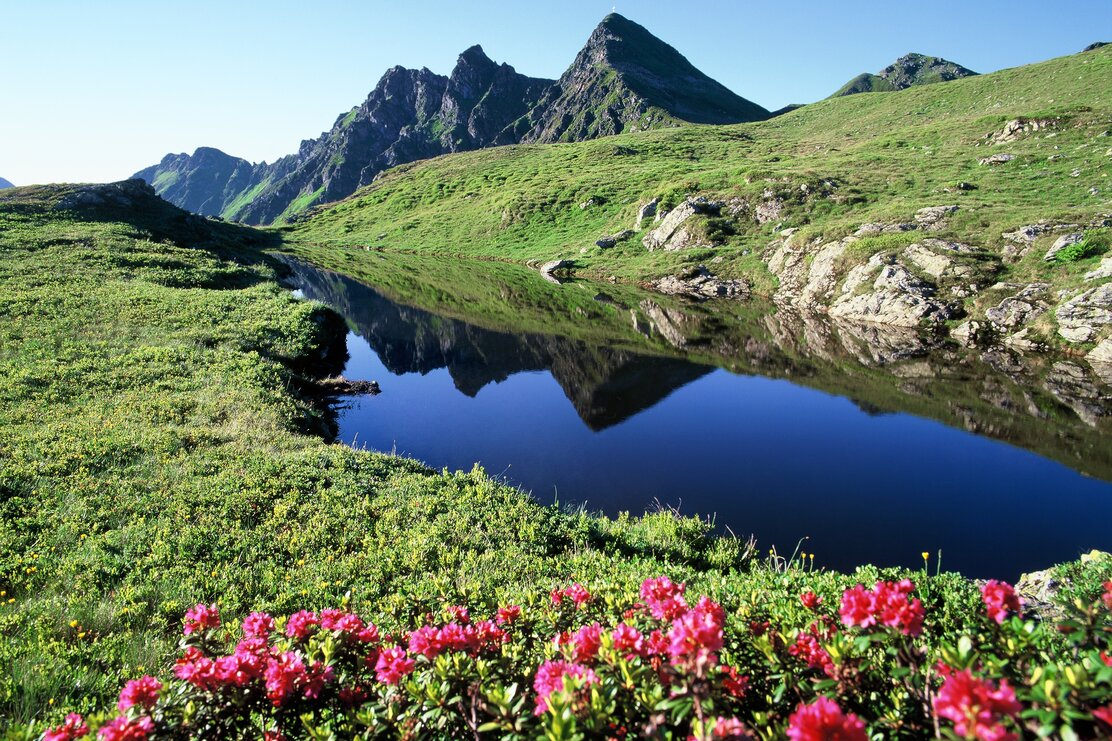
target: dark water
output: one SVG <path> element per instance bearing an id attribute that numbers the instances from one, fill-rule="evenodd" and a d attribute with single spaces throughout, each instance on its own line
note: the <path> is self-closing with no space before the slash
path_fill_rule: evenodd
<path id="1" fill-rule="evenodd" d="M 303 295 L 332 305 L 349 320 L 347 378 L 378 380 L 382 395 L 352 399 L 339 415 L 340 438 L 347 443 L 412 456 L 437 468 L 468 469 L 477 462 L 492 474 L 532 492 L 543 503 L 585 504 L 591 510 L 640 512 L 662 505 L 712 519 L 717 527 L 756 537 L 760 548 L 791 552 L 800 538 L 823 566 L 847 570 L 861 563 L 918 566 L 921 551 L 942 552 L 942 566 L 974 576 L 1008 578 L 1072 558 L 1093 548 L 1112 550 L 1112 389 L 1081 361 L 1027 360 L 999 350 L 970 356 L 913 335 L 878 335 L 875 328 L 831 326 L 819 318 L 756 313 L 739 319 L 737 306 L 670 304 L 647 294 L 613 298 L 600 286 L 548 286 L 521 309 L 522 318 L 541 308 L 557 318 L 562 296 L 594 295 L 600 312 L 569 308 L 579 325 L 562 327 L 559 318 L 544 322 L 544 331 L 517 331 L 503 316 L 491 323 L 489 309 L 451 307 L 452 317 L 427 308 L 427 294 L 387 297 L 386 290 L 301 265 L 296 270 Z M 459 280 L 508 281 L 500 293 L 516 297 L 533 290 L 533 275 L 478 274 Z M 599 336 L 582 340 L 584 326 Z"/>

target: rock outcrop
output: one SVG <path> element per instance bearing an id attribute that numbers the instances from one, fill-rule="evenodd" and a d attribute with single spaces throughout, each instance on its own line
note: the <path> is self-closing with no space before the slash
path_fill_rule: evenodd
<path id="1" fill-rule="evenodd" d="M 1112 323 L 1112 281 L 1083 292 L 1059 305 L 1055 313 L 1059 327 L 1058 332 L 1064 338 L 1072 342 L 1087 342 L 1095 340 L 1102 329 Z"/>
<path id="2" fill-rule="evenodd" d="M 1044 256 L 1044 261 L 1053 261 L 1060 252 L 1067 247 L 1081 242 L 1084 238 L 1084 233 L 1071 233 L 1058 238 Z"/>
<path id="3" fill-rule="evenodd" d="M 725 298 L 738 299 L 750 296 L 750 284 L 740 280 L 721 280 L 701 264 L 684 272 L 671 276 L 667 276 L 652 283 L 652 288 L 658 292 L 674 295 L 683 295 L 700 298 Z"/>
<path id="4" fill-rule="evenodd" d="M 1033 283 L 1022 287 L 1015 295 L 1004 299 L 998 304 L 985 312 L 986 318 L 994 324 L 995 329 L 999 332 L 1011 332 L 1028 323 L 1035 318 L 1049 310 L 1050 304 L 1045 300 L 1049 283 Z"/>
<path id="5" fill-rule="evenodd" d="M 831 316 L 847 319 L 914 328 L 924 323 L 940 323 L 957 315 L 954 308 L 935 299 L 933 287 L 915 276 L 902 264 L 892 258 L 879 254 L 872 256 L 868 262 L 852 269 L 845 279 L 839 296 L 829 310 Z"/>
<path id="6" fill-rule="evenodd" d="M 722 206 L 721 203 L 710 201 L 702 197 L 686 198 L 682 203 L 663 216 L 658 226 L 643 238 L 642 243 L 650 251 L 661 249 L 668 251 L 682 249 L 693 245 L 693 236 L 686 224 L 690 218 L 698 214 L 718 214 Z"/>

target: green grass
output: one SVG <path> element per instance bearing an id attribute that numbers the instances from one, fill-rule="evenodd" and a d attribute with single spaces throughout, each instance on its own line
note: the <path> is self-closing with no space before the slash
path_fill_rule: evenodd
<path id="1" fill-rule="evenodd" d="M 222 211 L 221 217 L 230 221 L 235 221 L 238 217 L 244 208 L 251 204 L 257 197 L 269 187 L 271 183 L 271 179 L 267 178 L 239 195 Z"/>
<path id="2" fill-rule="evenodd" d="M 180 179 L 180 173 L 175 171 L 165 171 L 160 173 L 155 179 L 152 184 L 155 189 L 161 192 L 170 188 Z"/>
<path id="3" fill-rule="evenodd" d="M 832 239 L 849 233 L 865 222 L 909 221 L 919 207 L 959 204 L 946 235 L 993 251 L 1003 246 L 1002 232 L 1044 219 L 1079 222 L 1112 208 L 1112 159 L 1107 155 L 1112 139 L 1102 135 L 1112 127 L 1112 50 L 1105 49 L 987 75 L 897 92 L 825 100 L 765 122 L 720 127 L 684 126 L 571 144 L 505 147 L 452 155 L 400 166 L 348 199 L 328 206 L 283 234 L 287 240 L 314 247 L 374 243 L 393 249 L 516 260 L 574 258 L 584 274 L 642 280 L 670 273 L 693 261 L 690 255 L 647 253 L 637 237 L 605 252 L 592 246 L 597 238 L 633 226 L 639 204 L 657 196 L 673 202 L 688 192 L 758 204 L 767 188 L 787 197 L 783 219 L 762 226 L 742 218 L 719 252 L 726 258 L 715 272 L 767 282 L 759 265 L 742 259 L 742 251 L 762 252 L 780 227 L 800 226 L 803 239 Z M 1056 117 L 1060 121 L 1049 138 L 1042 133 L 1005 145 L 989 145 L 984 137 L 1017 117 Z M 1014 153 L 1017 159 L 998 167 L 978 165 L 978 159 L 996 152 Z M 976 190 L 954 190 L 958 182 L 972 183 Z M 583 210 L 577 206 L 593 197 L 598 204 Z"/>
<path id="4" fill-rule="evenodd" d="M 303 370 L 337 339 L 335 315 L 316 304 L 296 300 L 275 282 L 281 271 L 271 260 L 227 238 L 235 226 L 177 244 L 152 238 L 159 223 L 52 212 L 57 188 L 11 190 L 0 204 L 0 586 L 0 724 L 57 716 L 62 708 L 84 710 L 107 705 L 124 679 L 168 664 L 183 610 L 199 601 L 218 601 L 229 615 L 262 606 L 277 611 L 338 604 L 345 599 L 387 624 L 410 617 L 415 605 L 438 605 L 444 599 L 494 602 L 535 584 L 575 577 L 635 584 L 643 572 L 666 569 L 697 581 L 704 572 L 711 581 L 746 563 L 746 548 L 738 541 L 709 538 L 706 524 L 663 514 L 612 521 L 546 507 L 478 472 L 436 473 L 408 460 L 325 443 L 326 414 L 297 393 L 307 382 Z"/>
<path id="5" fill-rule="evenodd" d="M 310 193 L 303 193 L 293 200 L 281 215 L 276 219 L 276 223 L 280 224 L 285 222 L 293 216 L 301 214 L 318 201 L 321 195 L 324 191 L 324 185 Z"/>
<path id="6" fill-rule="evenodd" d="M 199 601 L 219 601 L 227 615 L 350 604 L 388 628 L 451 600 L 490 605 L 572 577 L 604 589 L 631 591 L 645 575 L 663 572 L 691 583 L 692 593 L 727 594 L 730 614 L 749 615 L 743 594 L 793 601 L 803 575 L 755 567 L 743 542 L 709 537 L 707 524 L 666 514 L 608 519 L 546 507 L 479 472 L 432 472 L 412 461 L 325 443 L 328 413 L 308 400 L 309 371 L 338 339 L 337 317 L 319 305 L 297 301 L 276 283 L 283 269 L 256 250 L 265 240 L 254 231 L 190 220 L 175 209 L 149 204 L 142 214 L 122 208 L 72 214 L 50 210 L 65 188 L 25 188 L 0 195 L 0 624 L 0 722 L 20 723 L 110 704 L 122 680 L 170 661 L 182 610 Z M 1107 155 L 1112 48 L 997 74 L 897 93 L 828 100 L 762 124 L 718 128 L 685 127 L 584 143 L 488 150 L 407 165 L 312 220 L 281 232 L 300 254 L 338 265 L 356 261 L 349 246 L 380 243 L 429 255 L 459 254 L 517 261 L 572 256 L 584 271 L 641 280 L 720 253 L 718 272 L 770 282 L 755 255 L 772 237 L 773 225 L 740 227 L 715 251 L 646 254 L 636 238 L 605 252 L 591 247 L 596 237 L 631 226 L 639 201 L 697 191 L 727 198 L 757 199 L 766 188 L 798 192 L 799 184 L 837 183 L 828 196 L 790 200 L 783 225 L 801 226 L 803 239 L 840 237 L 864 221 L 906 220 L 921 206 L 960 202 L 952 234 L 992 249 L 1003 230 L 1044 218 L 1080 220 L 1107 206 Z M 514 319 L 485 286 L 466 287 L 496 322 L 543 325 L 546 311 L 594 308 L 586 295 L 554 305 L 532 285 L 521 289 L 529 311 Z M 1055 139 L 1030 138 L 999 149 L 977 144 L 1010 117 L 1052 114 L 1063 118 Z M 807 583 L 830 597 L 852 582 L 875 580 L 878 569 L 865 566 L 858 575 L 807 574 Z M 575 320 L 577 332 L 637 341 L 607 313 Z M 450 305 L 458 282 L 444 270 L 440 294 L 393 276 L 395 290 Z M 939 582 L 957 604 L 976 607 L 974 586 L 954 575 Z M 978 166 L 976 157 L 1009 150 L 1019 158 L 998 169 Z M 1009 269 L 1015 276 L 1047 271 L 1035 254 Z M 853 386 L 852 377 L 825 366 L 831 385 Z M 1049 268 L 1072 281 L 1084 261 Z M 304 211 L 320 192 L 300 197 L 285 216 Z M 977 184 L 975 191 L 942 192 L 958 180 Z"/>

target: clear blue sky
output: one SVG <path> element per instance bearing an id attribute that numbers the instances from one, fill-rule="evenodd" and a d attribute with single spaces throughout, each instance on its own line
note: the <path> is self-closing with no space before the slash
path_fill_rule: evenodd
<path id="1" fill-rule="evenodd" d="M 57 181 L 106 181 L 124 178 L 166 155 L 208 145 L 254 161 L 276 159 L 329 127 L 337 115 L 362 101 L 386 69 L 395 64 L 449 73 L 460 50 L 479 42 L 495 61 L 512 63 L 521 73 L 556 78 L 565 68 L 615 0 L 461 2 L 457 0 L 308 2 L 225 0 L 5 0 L 0 19 L 0 52 L 4 56 L 0 113 L 0 175 L 18 184 Z M 769 108 L 821 99 L 859 72 L 876 71 L 907 51 L 943 56 L 983 73 L 1076 52 L 1095 40 L 1112 40 L 1112 0 L 937 0 L 930 4 L 855 0 L 702 0 L 696 3 L 658 0 L 618 1 L 616 9 L 679 49 L 698 67 L 739 94 Z"/>

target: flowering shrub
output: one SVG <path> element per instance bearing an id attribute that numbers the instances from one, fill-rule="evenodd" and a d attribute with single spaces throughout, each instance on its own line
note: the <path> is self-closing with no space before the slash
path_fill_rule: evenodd
<path id="1" fill-rule="evenodd" d="M 255 611 L 238 623 L 223 624 L 217 605 L 199 605 L 185 613 L 181 651 L 169 678 L 140 677 L 122 687 L 115 716 L 70 716 L 42 736 L 49 741 L 65 741 L 96 733 L 103 740 L 197 737 L 380 737 L 625 738 L 645 736 L 681 739 L 788 738 L 797 741 L 928 736 L 1003 741 L 1025 734 L 1091 737 L 1112 733 L 1112 582 L 1094 603 L 1074 602 L 1067 618 L 1054 627 L 1021 618 L 1022 606 L 1009 584 L 989 581 L 982 589 L 982 613 L 956 637 L 942 634 L 913 581 L 878 581 L 869 589 L 860 583 L 828 601 L 809 589 L 793 597 L 796 619 L 753 620 L 745 608 L 729 611 L 709 597 L 690 598 L 683 584 L 659 577 L 645 580 L 637 596 L 599 598 L 581 584 L 562 586 L 523 605 L 503 605 L 482 618 L 478 608 L 452 604 L 406 628 L 383 630 L 347 609 L 303 610 L 281 618 Z"/>

